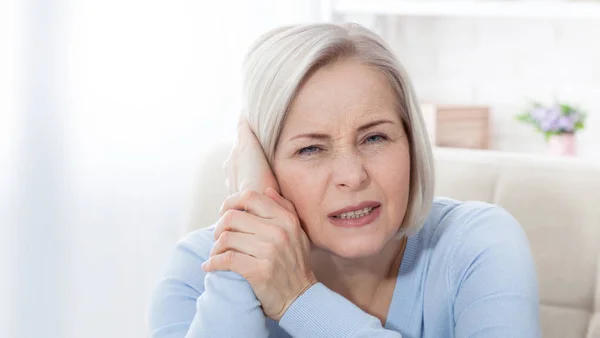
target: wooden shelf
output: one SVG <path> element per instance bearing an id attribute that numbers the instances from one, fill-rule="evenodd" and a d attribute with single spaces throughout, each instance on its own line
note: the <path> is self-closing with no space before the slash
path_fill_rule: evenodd
<path id="1" fill-rule="evenodd" d="M 367 14 L 413 16 L 475 17 L 522 18 L 557 18 L 600 19 L 600 2 L 584 1 L 567 1 L 495 0 L 491 1 L 481 0 L 461 1 L 419 0 L 332 0 L 332 8 L 334 12 L 342 14 Z"/>

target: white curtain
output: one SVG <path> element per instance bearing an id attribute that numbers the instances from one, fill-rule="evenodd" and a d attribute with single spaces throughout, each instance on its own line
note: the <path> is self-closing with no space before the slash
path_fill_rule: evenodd
<path id="1" fill-rule="evenodd" d="M 320 1 L 286 0 L 235 1 L 77 0 L 0 0 L 0 11 L 0 237 L 0 293 L 0 337 L 147 337 L 147 307 L 150 293 L 189 214 L 195 173 L 203 153 L 215 143 L 232 138 L 239 105 L 240 67 L 244 52 L 253 39 L 268 29 L 283 24 L 316 21 L 320 19 Z"/>

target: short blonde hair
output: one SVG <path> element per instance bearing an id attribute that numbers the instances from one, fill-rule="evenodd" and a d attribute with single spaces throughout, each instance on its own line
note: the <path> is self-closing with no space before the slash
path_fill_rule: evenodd
<path id="1" fill-rule="evenodd" d="M 413 89 L 404 69 L 385 42 L 377 35 L 359 24 L 341 24 L 320 23 L 288 26 L 275 29 L 261 36 L 251 47 L 244 62 L 243 73 L 243 82 L 242 111 L 263 148 L 269 163 L 273 162 L 278 141 L 291 105 L 299 87 L 308 76 L 318 68 L 344 58 L 354 58 L 381 71 L 388 79 L 396 95 L 399 113 L 409 139 L 411 164 L 410 173 L 409 199 L 406 213 L 399 233 L 409 235 L 419 230 L 427 217 L 433 200 L 434 178 L 432 152 L 422 115 Z"/>

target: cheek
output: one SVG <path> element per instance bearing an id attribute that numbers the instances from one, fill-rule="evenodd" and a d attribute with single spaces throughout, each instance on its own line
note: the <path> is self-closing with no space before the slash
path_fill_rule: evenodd
<path id="1" fill-rule="evenodd" d="M 302 164 L 294 163 L 277 165 L 274 170 L 277 179 L 281 190 L 284 197 L 292 202 L 296 207 L 299 212 L 313 209 L 316 202 L 320 200 L 320 186 L 317 172 L 312 168 L 308 168 Z"/>
<path id="2" fill-rule="evenodd" d="M 376 185 L 381 191 L 388 202 L 393 204 L 398 212 L 405 210 L 410 188 L 410 157 L 408 152 L 403 149 L 393 149 L 394 151 L 387 152 L 384 156 L 373 156 L 369 162 L 369 170 L 370 176 Z"/>
<path id="3" fill-rule="evenodd" d="M 378 181 L 379 184 L 382 188 L 395 189 L 399 188 L 408 190 L 408 186 L 410 175 L 410 158 L 401 154 L 391 154 L 388 156 L 379 157 L 375 160 L 373 159 L 370 163 L 370 170 L 372 178 Z M 393 158 L 398 160 L 389 160 Z"/>

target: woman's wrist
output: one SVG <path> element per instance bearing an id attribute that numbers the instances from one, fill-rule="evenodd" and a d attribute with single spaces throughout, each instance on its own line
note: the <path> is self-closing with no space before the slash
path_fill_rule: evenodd
<path id="1" fill-rule="evenodd" d="M 275 318 L 273 318 L 277 321 L 281 320 L 281 319 L 285 314 L 292 304 L 308 290 L 313 286 L 318 283 L 318 281 L 314 275 L 312 275 L 307 278 L 305 283 L 302 283 L 301 287 L 297 290 L 300 290 L 294 294 L 289 300 L 284 307 L 279 315 Z"/>

